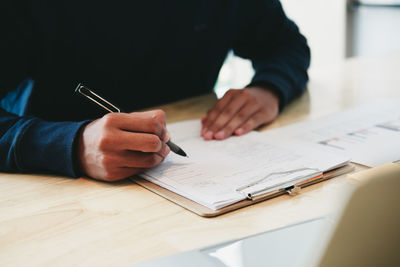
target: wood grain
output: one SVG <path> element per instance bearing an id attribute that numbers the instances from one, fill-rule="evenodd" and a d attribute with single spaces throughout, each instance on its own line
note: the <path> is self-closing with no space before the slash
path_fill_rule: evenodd
<path id="1" fill-rule="evenodd" d="M 124 266 L 163 256 L 261 232 L 296 222 L 333 213 L 338 206 L 343 195 L 360 181 L 345 175 L 305 188 L 302 193 L 296 196 L 282 196 L 210 219 L 200 217 L 128 180 L 111 184 L 83 178 L 77 179 L 45 175 L 29 175 L 0 173 L 0 266 Z M 277 120 L 262 129 L 263 130 L 289 124 L 298 121 L 313 119 L 373 100 L 379 97 L 400 97 L 400 54 L 394 54 L 386 57 L 365 59 L 351 59 L 342 64 L 312 72 L 308 91 L 286 108 Z M 161 107 L 166 111 L 168 122 L 201 117 L 216 101 L 215 95 L 206 95 Z"/>

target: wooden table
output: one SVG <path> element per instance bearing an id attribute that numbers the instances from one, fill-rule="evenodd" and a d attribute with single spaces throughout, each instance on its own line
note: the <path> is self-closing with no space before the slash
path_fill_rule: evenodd
<path id="1" fill-rule="evenodd" d="M 192 249 L 272 229 L 303 220 L 332 213 L 337 207 L 343 192 L 355 185 L 357 181 L 345 175 L 310 187 L 297 196 L 284 196 L 257 204 L 219 217 L 208 219 L 200 217 L 144 189 L 128 180 L 110 184 L 84 178 L 74 179 L 44 175 L 27 175 L 0 173 L 0 266 L 7 266 L 125 266 L 178 252 Z M 370 101 L 382 96 L 391 97 L 400 97 L 400 53 L 385 57 L 365 59 L 351 59 L 339 65 L 324 69 L 312 70 L 309 91 L 285 109 L 278 119 L 266 128 L 278 127 L 298 121 L 312 119 Z M 216 100 L 213 94 L 177 103 L 164 107 L 169 122 L 200 117 Z"/>

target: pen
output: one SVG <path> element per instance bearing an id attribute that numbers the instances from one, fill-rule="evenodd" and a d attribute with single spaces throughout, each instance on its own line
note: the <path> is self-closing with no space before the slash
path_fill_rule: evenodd
<path id="1" fill-rule="evenodd" d="M 120 114 L 121 110 L 120 109 L 91 90 L 87 87 L 79 83 L 75 90 L 75 92 L 77 92 L 81 94 L 85 97 L 97 104 L 104 109 L 111 113 L 115 112 Z M 169 140 L 169 141 L 165 143 L 167 144 L 170 149 L 175 153 L 179 155 L 187 157 L 187 155 L 180 147 Z"/>

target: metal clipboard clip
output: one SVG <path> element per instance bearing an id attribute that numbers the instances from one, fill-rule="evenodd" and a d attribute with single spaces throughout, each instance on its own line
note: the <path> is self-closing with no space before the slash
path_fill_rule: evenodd
<path id="1" fill-rule="evenodd" d="M 309 168 L 305 167 L 292 170 L 285 171 L 279 172 L 273 172 L 269 174 L 258 180 L 254 181 L 250 183 L 237 188 L 236 192 L 243 194 L 247 199 L 252 200 L 257 197 L 263 196 L 272 192 L 280 191 L 284 191 L 290 195 L 295 195 L 300 192 L 301 188 L 297 183 L 303 182 L 307 180 L 322 176 L 323 172 L 318 169 L 314 168 Z M 248 190 L 253 187 L 261 184 L 271 177 L 276 176 L 290 175 L 304 171 L 308 171 L 306 170 L 315 171 L 304 175 L 299 175 L 295 177 L 284 182 L 263 188 L 250 191 Z"/>

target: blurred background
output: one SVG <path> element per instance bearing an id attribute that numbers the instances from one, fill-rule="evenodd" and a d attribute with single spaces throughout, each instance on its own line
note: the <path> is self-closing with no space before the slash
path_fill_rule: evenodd
<path id="1" fill-rule="evenodd" d="M 311 78 L 314 72 L 339 63 L 346 58 L 355 57 L 369 57 L 378 56 L 400 51 L 400 0 L 280 0 L 288 17 L 295 21 L 303 35 L 307 38 L 312 54 L 311 65 L 309 73 Z M 253 70 L 249 61 L 236 57 L 231 53 L 227 58 L 219 76 L 215 89 L 216 94 L 219 98 L 230 88 L 242 88 L 248 84 L 253 74 Z"/>

